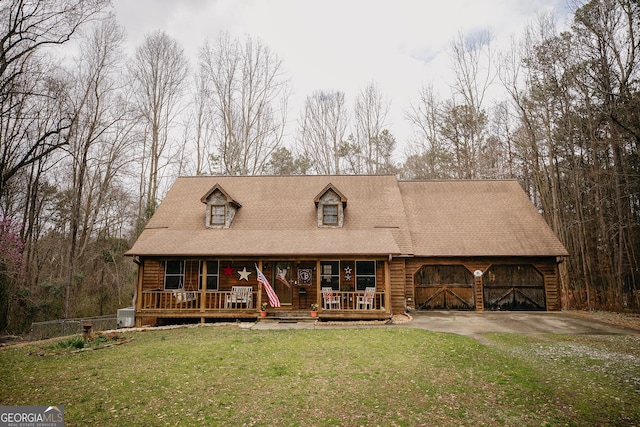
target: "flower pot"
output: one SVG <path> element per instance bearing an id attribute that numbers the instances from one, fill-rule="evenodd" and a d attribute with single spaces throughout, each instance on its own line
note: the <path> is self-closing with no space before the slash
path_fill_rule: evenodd
<path id="1" fill-rule="evenodd" d="M 311 311 L 311 317 L 315 317 L 313 318 L 317 317 L 318 313 L 317 311 Z"/>
<path id="2" fill-rule="evenodd" d="M 267 311 L 260 311 L 260 315 L 262 318 L 267 317 Z"/>

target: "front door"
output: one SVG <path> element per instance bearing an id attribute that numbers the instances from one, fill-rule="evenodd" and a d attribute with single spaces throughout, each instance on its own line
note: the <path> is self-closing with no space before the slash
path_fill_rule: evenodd
<path id="1" fill-rule="evenodd" d="M 295 281 L 293 268 L 294 266 L 293 262 L 285 261 L 283 262 L 275 262 L 273 269 L 274 269 L 273 274 L 274 279 L 272 285 L 280 301 L 281 305 L 292 305 L 292 289 L 294 281 Z"/>

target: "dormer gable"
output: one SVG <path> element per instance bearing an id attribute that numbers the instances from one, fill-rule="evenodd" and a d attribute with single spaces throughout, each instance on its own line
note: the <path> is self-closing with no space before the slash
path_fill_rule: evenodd
<path id="1" fill-rule="evenodd" d="M 313 199 L 317 209 L 317 224 L 319 228 L 342 228 L 344 224 L 344 214 L 347 204 L 347 198 L 332 184 L 330 183 Z"/>
<path id="2" fill-rule="evenodd" d="M 205 226 L 208 228 L 229 228 L 239 208 L 241 208 L 241 204 L 236 201 L 217 183 L 201 198 L 201 202 L 206 204 L 205 219 Z"/>

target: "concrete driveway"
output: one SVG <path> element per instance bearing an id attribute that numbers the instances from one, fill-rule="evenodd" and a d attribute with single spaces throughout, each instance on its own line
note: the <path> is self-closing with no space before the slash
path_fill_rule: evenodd
<path id="1" fill-rule="evenodd" d="M 451 333 L 469 336 L 486 333 L 550 334 L 613 334 L 640 335 L 640 331 L 634 329 L 617 326 L 564 312 L 480 312 L 452 311 L 427 311 L 423 312 L 412 312 L 413 321 L 398 326 L 419 328 L 437 332 Z"/>

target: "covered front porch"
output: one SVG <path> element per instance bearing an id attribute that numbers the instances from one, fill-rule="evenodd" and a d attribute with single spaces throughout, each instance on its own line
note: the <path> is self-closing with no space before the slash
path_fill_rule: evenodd
<path id="1" fill-rule="evenodd" d="M 388 265 L 386 260 L 344 261 L 299 260 L 295 261 L 263 260 L 155 259 L 139 259 L 140 271 L 136 303 L 136 322 L 138 326 L 157 323 L 167 323 L 181 319 L 203 322 L 230 319 L 249 320 L 262 318 L 264 306 L 267 319 L 311 319 L 315 317 L 320 320 L 383 320 L 391 317 Z M 271 307 L 268 303 L 268 297 L 263 285 L 257 278 L 257 270 L 261 270 L 279 298 L 280 307 Z"/>
<path id="2" fill-rule="evenodd" d="M 243 319 L 261 318 L 261 305 L 260 292 L 255 291 L 239 294 L 234 291 L 157 291 L 144 291 L 141 295 L 141 307 L 136 316 L 144 324 L 143 319 L 160 318 L 200 318 L 201 322 L 211 319 L 228 319 L 232 318 Z M 390 313 L 385 307 L 385 292 L 377 292 L 368 295 L 364 292 L 332 292 L 331 302 L 319 302 L 316 316 L 311 316 L 312 307 L 304 309 L 283 306 L 278 308 L 266 307 L 267 318 L 311 318 L 315 317 L 321 320 L 350 319 L 386 319 L 390 317 Z"/>

